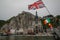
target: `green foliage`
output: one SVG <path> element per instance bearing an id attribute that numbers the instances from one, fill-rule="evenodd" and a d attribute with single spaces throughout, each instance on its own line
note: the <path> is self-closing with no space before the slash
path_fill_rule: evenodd
<path id="1" fill-rule="evenodd" d="M 1 28 L 4 24 L 5 24 L 10 22 L 13 17 L 11 18 L 10 19 L 6 21 L 4 20 L 0 20 L 0 30 Z"/>
<path id="2" fill-rule="evenodd" d="M 12 17 L 6 21 L 6 23 L 10 23 L 10 21 L 14 18 L 16 17 L 14 16 Z"/>
<path id="3" fill-rule="evenodd" d="M 60 19 L 60 15 L 57 15 L 56 18 Z"/>
<path id="4" fill-rule="evenodd" d="M 3 20 L 2 20 L 0 20 L 0 28 L 7 22 Z"/>
<path id="5" fill-rule="evenodd" d="M 5 24 L 10 22 L 12 18 L 10 18 L 10 19 L 6 21 L 4 20 L 0 20 L 0 30 L 1 28 L 4 24 Z"/>

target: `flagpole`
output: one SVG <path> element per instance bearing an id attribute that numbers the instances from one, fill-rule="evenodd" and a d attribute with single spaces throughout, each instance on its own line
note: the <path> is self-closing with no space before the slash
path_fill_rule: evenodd
<path id="1" fill-rule="evenodd" d="M 36 22 L 38 21 L 36 20 L 37 19 L 37 10 L 36 10 L 36 19 L 35 20 L 36 20 Z M 37 23 L 36 23 L 37 24 Z"/>
<path id="2" fill-rule="evenodd" d="M 49 14 L 50 16 L 51 14 L 48 9 L 45 5 L 44 3 L 43 3 L 45 7 Z M 40 1 L 44 2 L 42 0 Z"/>
<path id="3" fill-rule="evenodd" d="M 45 7 L 48 12 L 50 16 L 51 14 L 46 6 Z"/>

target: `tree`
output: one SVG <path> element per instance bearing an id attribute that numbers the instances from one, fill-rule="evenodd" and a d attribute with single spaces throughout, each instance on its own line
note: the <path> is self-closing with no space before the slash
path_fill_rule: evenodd
<path id="1" fill-rule="evenodd" d="M 60 15 L 57 15 L 55 18 L 55 22 L 56 26 L 60 26 Z"/>
<path id="2" fill-rule="evenodd" d="M 1 28 L 6 22 L 7 21 L 1 20 L 0 21 L 0 30 Z"/>

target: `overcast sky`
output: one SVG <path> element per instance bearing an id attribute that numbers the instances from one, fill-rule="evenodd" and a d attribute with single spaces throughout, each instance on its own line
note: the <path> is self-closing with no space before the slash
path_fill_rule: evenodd
<path id="1" fill-rule="evenodd" d="M 0 0 L 0 20 L 6 20 L 14 16 L 16 16 L 23 11 L 27 11 L 30 12 L 35 15 L 35 10 L 28 10 L 28 5 L 33 3 L 38 0 Z M 51 14 L 55 16 L 56 15 L 60 15 L 60 0 L 41 0 L 43 1 L 45 5 L 48 9 Z M 42 16 L 41 17 L 45 16 L 49 14 L 45 7 L 37 10 L 38 12 L 38 16 Z"/>

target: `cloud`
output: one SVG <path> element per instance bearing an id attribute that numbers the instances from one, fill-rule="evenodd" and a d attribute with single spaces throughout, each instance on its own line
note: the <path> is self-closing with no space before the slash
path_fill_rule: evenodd
<path id="1" fill-rule="evenodd" d="M 13 16 L 19 15 L 17 14 L 23 11 L 28 11 L 35 15 L 35 11 L 31 10 L 27 10 L 29 9 L 27 8 L 29 4 L 31 4 L 36 1 L 38 0 L 0 0 L 0 19 L 2 19 L 6 20 L 12 17 Z M 60 5 L 60 0 L 43 0 L 44 3 L 50 12 L 50 13 L 54 15 L 58 15 L 60 12 L 60 7 L 59 3 Z M 38 11 L 38 16 L 42 16 L 41 17 L 49 14 L 45 8 L 40 9 L 36 10 Z"/>

